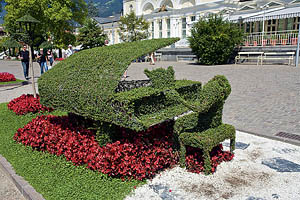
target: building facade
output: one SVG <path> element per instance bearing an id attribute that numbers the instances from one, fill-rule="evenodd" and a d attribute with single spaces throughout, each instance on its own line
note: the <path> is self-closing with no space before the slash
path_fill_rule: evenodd
<path id="1" fill-rule="evenodd" d="M 300 23 L 300 0 L 123 0 L 123 14 L 125 15 L 133 11 L 139 16 L 143 16 L 150 24 L 150 38 L 157 38 L 178 37 L 182 39 L 175 44 L 176 47 L 188 47 L 187 37 L 190 36 L 190 31 L 194 23 L 201 17 L 206 17 L 210 14 L 215 13 L 220 13 L 227 20 L 240 24 L 240 28 L 244 30 L 246 34 L 245 38 L 244 45 L 260 46 L 267 45 L 273 45 L 271 38 L 276 39 L 277 43 L 281 45 L 290 44 L 292 45 L 296 42 L 292 39 L 297 37 L 298 33 L 297 31 Z M 118 35 L 118 24 L 119 16 L 111 17 L 111 21 L 107 18 L 96 19 L 108 35 L 110 39 L 109 44 L 113 44 L 121 42 Z"/>

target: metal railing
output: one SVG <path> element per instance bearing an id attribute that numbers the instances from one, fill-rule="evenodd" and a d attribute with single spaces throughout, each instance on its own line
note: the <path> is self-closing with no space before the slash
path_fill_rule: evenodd
<path id="1" fill-rule="evenodd" d="M 290 30 L 286 31 L 266 32 L 259 32 L 247 34 L 245 35 L 242 46 L 268 46 L 287 45 L 297 45 L 298 35 L 298 31 L 293 30 Z"/>

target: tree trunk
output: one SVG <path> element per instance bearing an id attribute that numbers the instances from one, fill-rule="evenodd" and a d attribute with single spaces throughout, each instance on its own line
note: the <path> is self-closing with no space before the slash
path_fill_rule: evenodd
<path id="1" fill-rule="evenodd" d="M 36 92 L 34 77 L 33 61 L 32 56 L 32 48 L 29 44 L 29 68 L 31 69 L 32 73 L 32 82 L 33 94 L 35 98 L 37 97 Z"/>

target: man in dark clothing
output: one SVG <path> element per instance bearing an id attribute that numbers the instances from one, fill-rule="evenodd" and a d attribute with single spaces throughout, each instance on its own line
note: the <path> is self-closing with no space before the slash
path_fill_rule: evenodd
<path id="1" fill-rule="evenodd" d="M 28 52 L 27 47 L 28 46 L 24 45 L 22 50 L 20 52 L 19 59 L 21 59 L 22 67 L 23 67 L 23 71 L 25 79 L 29 79 L 28 75 L 29 71 L 29 50 Z"/>
<path id="2" fill-rule="evenodd" d="M 41 48 L 39 53 L 37 57 L 39 61 L 41 70 L 41 76 L 44 72 L 48 71 L 48 69 L 47 65 L 48 59 L 45 53 L 44 53 L 42 48 Z"/>

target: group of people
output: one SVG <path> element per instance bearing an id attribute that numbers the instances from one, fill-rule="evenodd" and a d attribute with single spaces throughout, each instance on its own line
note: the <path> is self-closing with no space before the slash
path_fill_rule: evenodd
<path id="1" fill-rule="evenodd" d="M 37 59 L 37 61 L 40 66 L 41 74 L 42 74 L 52 68 L 54 62 L 54 58 L 53 53 L 50 49 L 45 52 L 44 53 L 44 49 L 41 48 L 39 52 L 33 56 Z M 29 75 L 29 52 L 26 45 L 24 45 L 22 50 L 20 51 L 19 58 L 21 61 L 23 69 L 24 76 L 27 81 L 29 78 L 28 73 Z M 72 45 L 69 45 L 68 49 L 66 52 L 66 57 L 68 57 L 73 54 Z"/>

